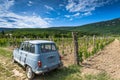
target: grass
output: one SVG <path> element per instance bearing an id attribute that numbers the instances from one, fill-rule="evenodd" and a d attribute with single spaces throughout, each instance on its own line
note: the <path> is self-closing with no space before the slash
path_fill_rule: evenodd
<path id="1" fill-rule="evenodd" d="M 81 71 L 81 67 L 77 66 L 69 66 L 71 67 L 60 69 L 61 70 L 56 70 L 48 73 L 43 76 L 37 76 L 37 79 L 43 79 L 44 77 L 44 80 L 114 80 L 109 77 L 111 76 L 109 76 L 105 73 L 100 73 L 95 75 L 89 74 L 91 75 L 83 75 L 85 76 L 81 75 L 80 69 Z"/>
<path id="2" fill-rule="evenodd" d="M 6 50 L 2 47 L 0 47 L 0 55 L 5 56 L 3 57 L 11 58 L 12 56 L 12 52 L 8 50 L 9 51 Z"/>
<path id="3" fill-rule="evenodd" d="M 6 80 L 7 77 L 9 79 L 7 80 L 12 80 L 14 78 L 16 77 L 12 77 L 13 73 L 8 67 L 9 66 L 6 66 L 1 63 L 0 64 L 0 80 Z"/>
<path id="4" fill-rule="evenodd" d="M 5 50 L 4 48 L 0 47 L 0 57 L 2 62 L 0 62 L 0 80 L 7 80 L 5 79 L 12 80 L 16 80 L 16 77 L 12 76 L 13 74 L 12 70 L 14 66 L 12 64 L 12 66 L 8 64 L 10 64 L 12 60 L 11 61 L 12 52 L 10 51 Z M 4 63 L 5 64 L 2 63 L 3 61 Z"/>
<path id="5" fill-rule="evenodd" d="M 114 80 L 109 77 L 111 76 L 109 76 L 105 73 L 100 73 L 96 75 L 85 75 L 85 80 Z"/>
<path id="6" fill-rule="evenodd" d="M 72 77 L 76 74 L 79 74 L 80 72 L 81 67 L 79 66 L 72 65 L 72 66 L 67 67 L 69 68 L 63 67 L 65 68 L 55 70 L 45 74 L 46 75 L 41 77 L 45 77 L 46 80 L 68 80 L 72 79 L 73 80 L 77 80 L 73 78 L 75 77 Z"/>

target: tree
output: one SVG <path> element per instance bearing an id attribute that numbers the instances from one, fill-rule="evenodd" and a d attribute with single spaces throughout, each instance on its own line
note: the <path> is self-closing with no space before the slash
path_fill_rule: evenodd
<path id="1" fill-rule="evenodd" d="M 5 35 L 5 33 L 3 29 L 1 33 L 3 34 L 1 35 Z"/>

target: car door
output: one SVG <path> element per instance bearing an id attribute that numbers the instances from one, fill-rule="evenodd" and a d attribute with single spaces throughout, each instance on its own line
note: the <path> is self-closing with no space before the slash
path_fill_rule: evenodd
<path id="1" fill-rule="evenodd" d="M 41 44 L 41 55 L 42 61 L 44 64 L 42 65 L 49 67 L 53 66 L 54 65 L 58 64 L 59 58 L 56 48 L 54 44 L 49 44 L 51 43 L 48 44 L 45 43 Z M 54 46 L 54 50 L 53 48 Z"/>
<path id="2" fill-rule="evenodd" d="M 32 68 L 34 68 L 37 62 L 37 56 L 39 56 L 35 54 L 35 45 L 30 43 L 28 45 L 28 53 L 25 59 L 25 63 L 31 67 Z"/>
<path id="3" fill-rule="evenodd" d="M 13 53 L 14 58 L 17 62 L 21 62 L 19 61 L 20 57 L 19 48 L 16 48 Z"/>
<path id="4" fill-rule="evenodd" d="M 24 67 L 26 59 L 28 53 L 27 49 L 28 51 L 28 42 L 24 42 L 26 43 L 23 43 L 20 50 L 19 49 L 20 58 L 20 62 Z"/>

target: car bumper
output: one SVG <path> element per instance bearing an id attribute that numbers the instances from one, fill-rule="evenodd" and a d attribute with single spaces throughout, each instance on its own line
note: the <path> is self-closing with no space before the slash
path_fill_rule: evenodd
<path id="1" fill-rule="evenodd" d="M 64 65 L 61 63 L 56 65 L 55 65 L 47 68 L 47 67 L 43 69 L 36 71 L 35 70 L 35 74 L 41 74 L 47 72 L 48 72 L 55 69 L 60 67 Z"/>

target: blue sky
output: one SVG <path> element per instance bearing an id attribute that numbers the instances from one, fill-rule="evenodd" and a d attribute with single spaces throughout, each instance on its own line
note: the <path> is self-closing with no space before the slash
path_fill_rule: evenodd
<path id="1" fill-rule="evenodd" d="M 11 28 L 45 28 L 52 27 L 69 26 L 77 26 L 86 24 L 91 23 L 108 20 L 116 18 L 120 18 L 120 0 L 0 0 L 0 27 Z"/>

